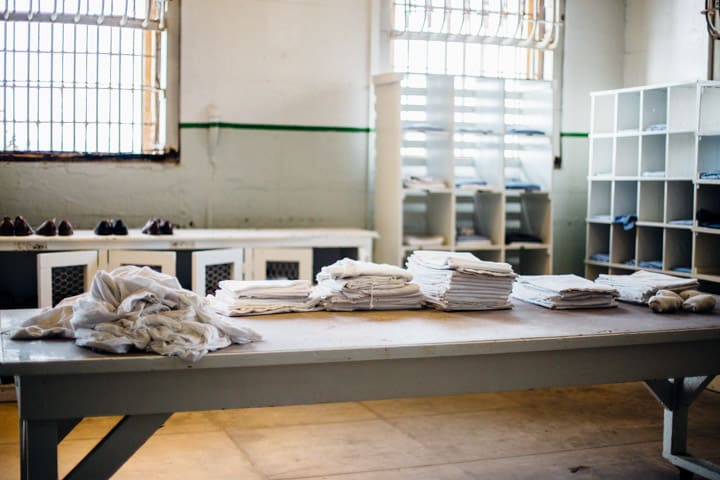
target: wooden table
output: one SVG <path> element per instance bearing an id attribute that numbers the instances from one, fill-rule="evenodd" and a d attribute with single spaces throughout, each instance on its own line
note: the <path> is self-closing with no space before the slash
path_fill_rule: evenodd
<path id="1" fill-rule="evenodd" d="M 238 319 L 264 336 L 264 340 L 250 345 L 234 346 L 211 354 L 196 364 L 150 354 L 106 355 L 83 349 L 63 340 L 13 341 L 3 334 L 0 345 L 0 375 L 16 377 L 21 429 L 21 470 L 23 479 L 57 479 L 57 445 L 84 416 L 125 415 L 122 421 L 65 478 L 109 478 L 173 412 L 185 411 L 440 395 L 635 381 L 645 381 L 665 408 L 663 455 L 678 467 L 685 478 L 694 472 L 709 478 L 720 478 L 719 467 L 689 456 L 686 450 L 688 410 L 693 400 L 720 370 L 720 314 L 653 314 L 646 307 L 623 304 L 615 309 L 571 311 L 553 311 L 516 301 L 512 311 L 446 313 L 427 310 L 418 311 L 291 314 Z M 0 310 L 0 328 L 6 330 L 31 315 L 33 310 Z"/>

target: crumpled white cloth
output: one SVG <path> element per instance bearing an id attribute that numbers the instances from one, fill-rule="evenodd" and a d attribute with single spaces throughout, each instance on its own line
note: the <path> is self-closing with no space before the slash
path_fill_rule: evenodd
<path id="1" fill-rule="evenodd" d="M 257 333 L 213 312 L 202 298 L 190 291 L 183 289 L 175 277 L 157 272 L 147 267 L 123 266 L 109 272 L 101 270 L 96 273 L 88 293 L 65 299 L 52 309 L 47 309 L 24 322 L 11 336 L 16 339 L 29 339 L 47 337 L 74 338 L 77 345 L 114 353 L 126 353 L 132 348 L 177 356 L 188 361 L 197 361 L 211 351 L 226 347 L 232 343 L 244 344 L 261 339 Z"/>

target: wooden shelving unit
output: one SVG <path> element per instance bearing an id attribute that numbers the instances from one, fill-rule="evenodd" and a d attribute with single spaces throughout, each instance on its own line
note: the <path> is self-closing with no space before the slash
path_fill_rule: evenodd
<path id="1" fill-rule="evenodd" d="M 510 261 L 518 272 L 529 274 L 549 273 L 551 269 L 552 225 L 550 199 L 552 171 L 552 86 L 549 82 L 441 75 L 384 74 L 375 77 L 376 107 L 375 194 L 375 229 L 379 234 L 374 255 L 378 262 L 401 265 L 413 250 L 421 248 L 471 252 L 480 258 L 495 261 Z M 426 185 L 407 184 L 410 177 L 433 179 Z M 523 234 L 535 237 L 536 241 L 508 238 L 507 234 Z M 417 245 L 417 238 L 435 237 L 436 244 Z M 510 182 L 520 183 L 519 189 L 505 189 Z M 533 185 L 527 190 L 521 185 Z"/>

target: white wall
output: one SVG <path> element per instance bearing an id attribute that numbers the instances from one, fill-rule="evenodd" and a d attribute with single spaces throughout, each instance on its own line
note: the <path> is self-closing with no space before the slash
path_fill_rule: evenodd
<path id="1" fill-rule="evenodd" d="M 180 131 L 180 165 L 116 164 L 35 164 L 0 163 L 0 215 L 25 215 L 35 226 L 48 217 L 68 218 L 76 228 L 92 228 L 98 220 L 108 217 L 123 218 L 132 227 L 141 227 L 149 216 L 163 216 L 181 225 L 237 227 L 367 226 L 367 132 L 317 132 L 223 129 L 212 162 L 208 154 L 207 129 L 185 128 Z M 364 0 L 183 0 L 181 7 L 181 70 L 180 119 L 184 122 L 208 122 L 207 105 L 217 104 L 222 122 L 316 126 L 368 127 L 368 2 Z"/>
<path id="2" fill-rule="evenodd" d="M 707 78 L 707 35 L 704 17 L 700 12 L 706 3 L 701 0 L 627 0 L 625 37 L 624 86 L 631 86 L 699 80 Z"/>

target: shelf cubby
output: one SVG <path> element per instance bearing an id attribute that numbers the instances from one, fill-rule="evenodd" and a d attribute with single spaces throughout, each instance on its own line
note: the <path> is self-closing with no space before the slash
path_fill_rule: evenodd
<path id="1" fill-rule="evenodd" d="M 658 261 L 662 262 L 663 258 L 663 229 L 659 227 L 645 227 L 639 226 L 637 229 L 637 253 L 636 258 L 637 262 L 636 266 L 639 268 L 649 268 L 642 265 L 642 262 L 654 262 Z"/>
<path id="2" fill-rule="evenodd" d="M 613 150 L 614 140 L 611 138 L 591 138 L 590 141 L 591 145 L 590 174 L 592 176 L 607 176 L 612 174 L 613 168 Z"/>
<path id="3" fill-rule="evenodd" d="M 655 129 L 659 131 L 663 131 L 667 130 L 667 88 L 655 88 L 642 91 L 642 130 L 647 131 Z"/>
<path id="4" fill-rule="evenodd" d="M 697 129 L 698 119 L 696 112 L 696 102 L 697 88 L 695 84 L 680 85 L 670 86 L 668 100 L 668 132 L 689 131 L 693 131 Z"/>
<path id="5" fill-rule="evenodd" d="M 615 109 L 616 95 L 612 93 L 607 94 L 594 94 L 592 97 L 592 106 L 593 114 L 591 120 L 591 133 L 598 134 L 613 133 L 615 130 Z"/>
<path id="6" fill-rule="evenodd" d="M 706 83 L 701 85 L 700 103 L 699 110 L 699 126 L 698 128 L 701 133 L 713 132 L 720 133 L 720 85 L 716 82 L 711 83 Z"/>
<path id="7" fill-rule="evenodd" d="M 550 255 L 547 249 L 520 249 L 518 250 L 506 251 L 505 257 L 505 261 L 511 264 L 515 273 L 522 275 L 537 275 L 544 274 L 550 270 Z"/>
<path id="8" fill-rule="evenodd" d="M 618 94 L 617 99 L 617 116 L 616 121 L 618 133 L 629 132 L 638 132 L 640 129 L 640 101 L 641 91 L 626 91 Z"/>
<path id="9" fill-rule="evenodd" d="M 657 176 L 666 177 L 666 160 L 665 156 L 666 140 L 666 135 L 646 135 L 642 137 L 641 148 L 640 177 Z"/>
<path id="10" fill-rule="evenodd" d="M 665 222 L 671 224 L 674 222 L 686 220 L 693 220 L 694 216 L 693 204 L 694 198 L 694 184 L 690 181 L 679 181 L 668 181 L 666 189 L 666 213 Z"/>
<path id="11" fill-rule="evenodd" d="M 443 245 L 451 245 L 454 235 L 454 218 L 438 213 L 452 211 L 453 197 L 448 193 L 418 193 L 405 196 L 403 203 L 403 235 L 408 235 L 420 237 L 435 236 L 443 236 Z"/>
<path id="12" fill-rule="evenodd" d="M 510 233 L 517 233 L 528 234 L 541 239 L 541 244 L 551 244 L 551 214 L 550 199 L 548 194 L 544 192 L 526 192 L 518 194 L 506 194 L 505 210 L 506 214 L 505 232 Z"/>
<path id="13" fill-rule="evenodd" d="M 635 215 L 637 214 L 637 181 L 615 181 L 614 186 L 612 212 L 613 217 L 630 214 Z"/>
<path id="14" fill-rule="evenodd" d="M 592 258 L 595 254 L 610 255 L 610 237 L 611 225 L 607 224 L 588 224 L 587 240 L 587 245 L 586 249 L 587 255 L 586 261 L 602 262 L 600 261 Z"/>
<path id="15" fill-rule="evenodd" d="M 629 176 L 634 177 L 638 175 L 638 161 L 639 143 L 640 137 L 636 135 L 624 137 L 617 137 L 615 140 L 615 153 L 613 174 L 617 177 Z"/>
<path id="16" fill-rule="evenodd" d="M 683 273 L 690 274 L 692 266 L 692 248 L 693 234 L 690 230 L 669 229 L 665 229 L 665 241 L 663 259 L 664 257 L 664 268 L 669 271 L 676 273 Z M 682 269 L 680 272 L 676 269 Z"/>
<path id="17" fill-rule="evenodd" d="M 714 217 L 720 219 L 720 184 L 701 184 L 697 186 L 696 195 L 696 207 L 695 212 L 703 211 L 705 217 Z M 702 228 L 707 228 L 709 225 L 701 225 L 699 219 L 696 222 L 697 227 Z M 713 220 L 710 224 L 720 224 L 720 220 Z M 717 229 L 717 230 L 720 235 L 720 229 Z"/>
<path id="18" fill-rule="evenodd" d="M 700 175 L 705 172 L 720 172 L 720 135 L 709 135 L 707 136 L 700 136 L 698 140 L 698 153 L 697 178 L 700 179 Z"/>
<path id="19" fill-rule="evenodd" d="M 720 249 L 720 235 L 704 233 L 699 233 L 695 236 L 694 255 L 693 263 L 696 275 L 720 277 L 720 255 L 717 254 Z"/>
<path id="20" fill-rule="evenodd" d="M 610 262 L 614 264 L 626 264 L 626 262 L 636 259 L 636 228 L 625 230 L 622 225 L 616 224 L 611 226 L 610 253 Z"/>
<path id="21" fill-rule="evenodd" d="M 485 192 L 479 191 L 467 194 L 463 193 L 456 196 L 456 223 L 457 235 L 455 241 L 458 249 L 466 250 L 473 249 L 484 249 L 492 246 L 497 247 L 503 244 L 504 240 L 503 217 L 504 213 L 503 196 L 502 192 Z M 488 240 L 465 238 L 460 234 L 466 231 L 471 232 L 475 235 L 484 237 Z"/>
<path id="22" fill-rule="evenodd" d="M 694 133 L 672 133 L 668 135 L 666 170 L 666 174 L 669 179 L 691 179 L 695 177 L 695 164 L 694 160 L 696 156 L 696 137 Z"/>
<path id="23" fill-rule="evenodd" d="M 607 266 L 591 264 L 585 264 L 585 278 L 594 281 L 601 274 L 609 274 L 609 269 Z"/>
<path id="24" fill-rule="evenodd" d="M 588 219 L 590 221 L 594 221 L 598 219 L 598 217 L 606 217 L 607 220 L 611 220 L 611 215 L 612 181 L 604 181 L 592 180 L 589 185 Z"/>
<path id="25" fill-rule="evenodd" d="M 644 180 L 639 182 L 638 222 L 653 222 L 662 223 L 664 220 L 664 209 L 665 201 L 664 197 L 665 191 L 665 185 L 663 181 Z"/>
<path id="26" fill-rule="evenodd" d="M 628 267 L 622 266 L 614 265 L 609 268 L 609 273 L 615 275 L 625 275 L 632 274 L 635 270 L 636 272 L 637 268 L 630 266 L 626 266 Z"/>

